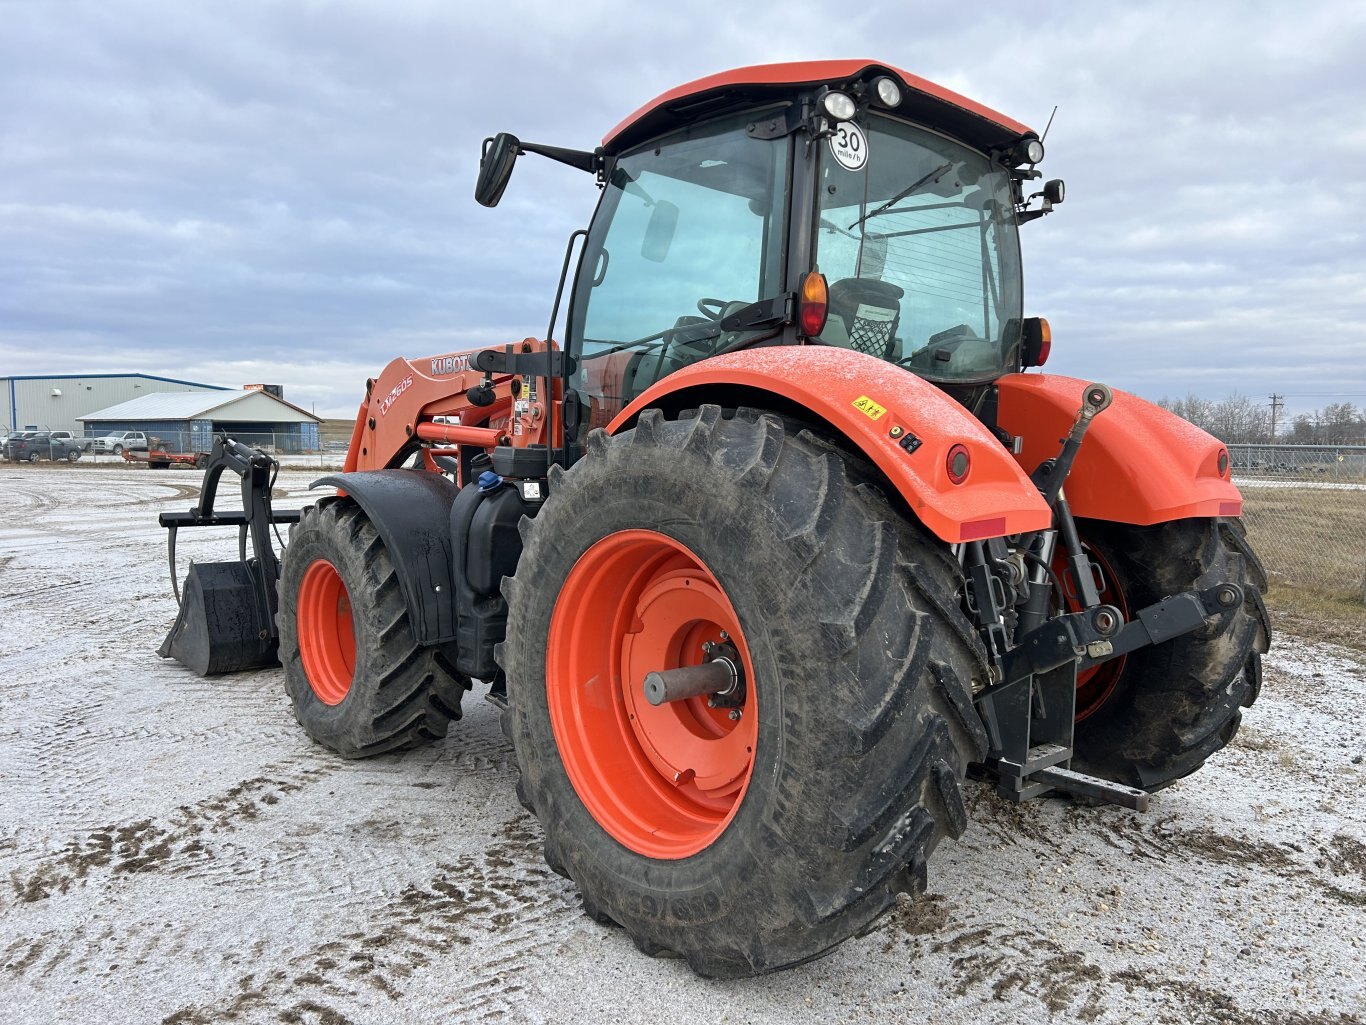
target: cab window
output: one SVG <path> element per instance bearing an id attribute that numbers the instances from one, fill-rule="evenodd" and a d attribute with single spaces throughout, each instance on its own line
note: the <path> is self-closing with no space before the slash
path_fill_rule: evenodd
<path id="1" fill-rule="evenodd" d="M 752 139 L 745 130 L 753 116 L 695 127 L 620 158 L 611 173 L 586 246 L 574 300 L 569 348 L 576 361 L 571 383 L 585 405 L 584 430 L 605 425 L 625 404 L 658 380 L 683 367 L 754 340 L 760 333 L 722 330 L 721 322 L 727 315 L 781 291 L 787 141 Z"/>

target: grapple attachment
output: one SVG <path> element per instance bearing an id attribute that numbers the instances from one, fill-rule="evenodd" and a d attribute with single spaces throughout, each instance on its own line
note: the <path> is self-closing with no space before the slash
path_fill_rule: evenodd
<path id="1" fill-rule="evenodd" d="M 278 662 L 278 634 L 275 622 L 279 562 L 270 539 L 272 524 L 298 522 L 298 511 L 274 512 L 271 507 L 271 489 L 279 464 L 269 456 L 223 435 L 215 439 L 198 502 L 186 513 L 161 513 L 158 522 L 169 530 L 168 551 L 173 589 L 180 604 L 177 619 L 157 652 L 163 658 L 173 658 L 201 676 L 269 666 Z M 176 582 L 175 551 L 179 527 L 232 526 L 239 527 L 239 557 L 237 561 L 191 564 L 182 590 Z M 231 469 L 242 479 L 242 510 L 216 513 L 213 508 L 218 480 L 224 469 Z M 252 543 L 250 558 L 247 549 L 248 537 Z"/>

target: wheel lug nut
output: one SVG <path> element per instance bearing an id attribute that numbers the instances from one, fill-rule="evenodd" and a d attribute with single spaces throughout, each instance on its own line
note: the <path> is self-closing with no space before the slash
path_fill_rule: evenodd
<path id="1" fill-rule="evenodd" d="M 731 721 L 736 721 L 740 720 L 742 713 L 740 709 L 733 708 L 729 711 L 728 716 Z"/>

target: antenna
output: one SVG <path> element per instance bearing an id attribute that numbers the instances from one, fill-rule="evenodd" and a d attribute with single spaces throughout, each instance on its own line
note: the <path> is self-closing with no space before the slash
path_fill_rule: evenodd
<path id="1" fill-rule="evenodd" d="M 1040 137 L 1040 142 L 1044 142 L 1058 109 L 1058 105 L 1055 105 L 1045 127 L 1044 131 Z"/>

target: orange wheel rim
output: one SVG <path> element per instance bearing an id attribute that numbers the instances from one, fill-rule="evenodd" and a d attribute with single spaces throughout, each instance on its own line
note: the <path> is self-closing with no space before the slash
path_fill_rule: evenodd
<path id="1" fill-rule="evenodd" d="M 333 564 L 324 559 L 317 559 L 306 568 L 298 591 L 298 636 L 301 660 L 310 686 L 319 700 L 329 705 L 339 705 L 348 694 L 354 678 L 356 646 L 352 610 L 348 592 Z"/>
<path id="2" fill-rule="evenodd" d="M 567 775 L 590 814 L 618 843 L 648 858 L 681 859 L 702 851 L 720 836 L 738 811 L 753 772 L 758 712 L 753 669 L 736 614 L 718 581 L 701 560 L 680 542 L 651 530 L 629 530 L 612 534 L 590 547 L 572 568 L 556 602 L 549 633 L 546 686 L 551 725 Z M 747 683 L 745 697 L 735 719 L 730 709 L 710 707 L 706 695 L 654 706 L 643 696 L 645 674 L 705 662 L 702 643 L 719 641 L 723 632 L 740 654 Z"/>
<path id="3" fill-rule="evenodd" d="M 1113 695 L 1125 668 L 1128 655 L 1122 656 L 1078 671 L 1076 685 L 1075 721 L 1080 722 L 1097 712 Z M 1097 549 L 1083 542 L 1084 549 L 1089 559 L 1100 567 L 1104 586 L 1099 589 L 1100 602 L 1117 607 L 1127 622 L 1130 614 L 1128 603 L 1111 564 Z M 1066 552 L 1060 548 L 1054 554 L 1053 569 L 1066 588 Z M 1083 607 L 1077 594 L 1068 592 L 1065 596 L 1066 612 L 1071 613 L 1081 611 Z"/>

